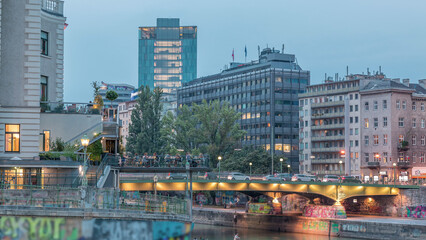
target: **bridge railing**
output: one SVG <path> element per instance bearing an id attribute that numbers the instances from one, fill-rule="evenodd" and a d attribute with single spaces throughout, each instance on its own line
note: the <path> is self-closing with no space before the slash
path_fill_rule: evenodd
<path id="1" fill-rule="evenodd" d="M 118 167 L 142 167 L 146 168 L 153 167 L 182 167 L 182 168 L 186 167 L 186 163 L 188 162 L 192 168 L 199 167 L 209 167 L 209 163 L 208 158 L 200 157 L 192 157 L 187 160 L 184 156 L 180 157 L 163 155 L 159 155 L 155 156 L 145 156 L 121 157 L 117 157 L 109 162 L 110 165 Z"/>

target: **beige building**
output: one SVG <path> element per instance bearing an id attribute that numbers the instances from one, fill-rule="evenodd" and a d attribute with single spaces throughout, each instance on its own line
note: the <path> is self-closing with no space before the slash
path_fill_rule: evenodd
<path id="1" fill-rule="evenodd" d="M 131 121 L 131 116 L 133 109 L 134 109 L 137 102 L 136 100 L 132 100 L 132 101 L 123 102 L 119 103 L 118 107 L 120 126 L 120 138 L 122 146 L 126 147 L 127 142 L 127 138 L 129 135 L 129 128 Z"/>

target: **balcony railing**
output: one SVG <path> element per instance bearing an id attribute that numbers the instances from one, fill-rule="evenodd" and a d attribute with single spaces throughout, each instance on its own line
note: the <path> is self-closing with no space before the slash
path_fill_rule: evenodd
<path id="1" fill-rule="evenodd" d="M 42 0 L 42 10 L 44 10 L 51 13 L 57 14 L 61 16 L 63 16 L 63 10 L 64 2 L 61 0 Z"/>
<path id="2" fill-rule="evenodd" d="M 402 162 L 397 162 L 397 166 L 400 167 L 409 167 L 411 165 L 409 161 L 400 161 Z"/>
<path id="3" fill-rule="evenodd" d="M 369 167 L 376 167 L 380 166 L 380 162 L 368 162 L 367 165 Z"/>
<path id="4" fill-rule="evenodd" d="M 41 112 L 44 113 L 52 113 L 73 114 L 101 114 L 101 111 L 97 108 L 96 104 L 90 103 L 82 103 L 60 102 L 49 102 L 41 101 L 40 104 Z"/>

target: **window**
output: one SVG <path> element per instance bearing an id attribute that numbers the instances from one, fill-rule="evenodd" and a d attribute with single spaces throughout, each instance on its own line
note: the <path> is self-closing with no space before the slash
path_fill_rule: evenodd
<path id="1" fill-rule="evenodd" d="M 41 31 L 41 53 L 42 55 L 46 55 L 47 57 L 48 53 L 48 33 L 44 31 Z"/>
<path id="2" fill-rule="evenodd" d="M 357 117 L 355 117 L 355 123 L 358 123 L 359 122 L 359 118 Z"/>
<path id="3" fill-rule="evenodd" d="M 48 77 L 44 76 L 41 76 L 40 79 L 40 85 L 41 83 L 40 90 L 41 90 L 40 101 L 48 101 Z"/>
<path id="4" fill-rule="evenodd" d="M 358 94 L 355 94 L 355 99 L 358 99 Z"/>
<path id="5" fill-rule="evenodd" d="M 353 130 L 354 129 L 350 128 L 350 135 L 353 135 Z"/>
<path id="6" fill-rule="evenodd" d="M 403 135 L 399 135 L 398 143 L 399 142 L 400 143 L 404 141 L 404 136 Z"/>
<path id="7" fill-rule="evenodd" d="M 413 118 L 412 121 L 412 128 L 416 128 L 416 118 Z"/>
<path id="8" fill-rule="evenodd" d="M 421 103 L 421 111 L 424 111 L 425 110 L 424 103 Z"/>
<path id="9" fill-rule="evenodd" d="M 374 143 L 374 145 L 378 145 L 379 143 L 379 139 L 378 135 L 373 135 Z"/>
<path id="10" fill-rule="evenodd" d="M 398 99 L 396 102 L 396 108 L 399 109 L 400 109 L 400 101 Z"/>
<path id="11" fill-rule="evenodd" d="M 416 153 L 413 153 L 412 158 L 412 162 L 415 163 L 416 161 Z"/>
<path id="12" fill-rule="evenodd" d="M 359 141 L 357 140 L 355 140 L 355 147 L 358 147 L 359 145 Z"/>
<path id="13" fill-rule="evenodd" d="M 369 120 L 370 119 L 366 118 L 364 120 L 364 126 L 365 128 L 369 128 Z"/>
<path id="14" fill-rule="evenodd" d="M 412 145 L 416 145 L 416 137 L 414 134 L 412 137 Z"/>
<path id="15" fill-rule="evenodd" d="M 20 125 L 5 124 L 5 152 L 19 152 L 20 150 Z"/>
<path id="16" fill-rule="evenodd" d="M 350 123 L 353 123 L 353 117 L 350 117 Z"/>
<path id="17" fill-rule="evenodd" d="M 355 135 L 358 135 L 359 133 L 359 129 L 357 128 L 355 128 Z"/>
<path id="18" fill-rule="evenodd" d="M 404 127 L 404 118 L 402 118 L 400 117 L 398 121 L 398 126 L 400 127 Z"/>
<path id="19" fill-rule="evenodd" d="M 364 104 L 366 112 L 367 111 L 369 110 L 369 102 L 365 102 Z"/>
<path id="20" fill-rule="evenodd" d="M 383 127 L 387 127 L 387 117 L 383 117 Z"/>
<path id="21" fill-rule="evenodd" d="M 405 111 L 406 107 L 406 101 L 403 101 L 402 104 L 402 109 L 404 109 Z"/>
<path id="22" fill-rule="evenodd" d="M 386 163 L 388 159 L 388 153 L 387 152 L 383 152 L 383 162 Z"/>
<path id="23" fill-rule="evenodd" d="M 374 155 L 373 156 L 374 162 L 379 162 L 380 160 L 380 155 L 376 152 L 372 154 Z"/>
<path id="24" fill-rule="evenodd" d="M 421 139 L 421 145 L 424 146 L 425 144 L 425 136 L 422 136 Z"/>
<path id="25" fill-rule="evenodd" d="M 369 136 L 366 136 L 364 137 L 365 145 L 366 146 L 370 145 L 369 144 Z"/>
<path id="26" fill-rule="evenodd" d="M 378 101 L 374 101 L 373 104 L 373 110 L 378 110 Z"/>
<path id="27" fill-rule="evenodd" d="M 365 162 L 369 162 L 369 153 L 365 153 L 364 158 L 365 156 Z"/>
<path id="28" fill-rule="evenodd" d="M 350 105 L 350 112 L 353 112 L 353 105 Z"/>
<path id="29" fill-rule="evenodd" d="M 389 135 L 385 134 L 383 136 L 383 145 L 387 145 L 388 141 L 388 136 Z"/>
<path id="30" fill-rule="evenodd" d="M 42 147 L 41 151 L 45 151 L 46 152 L 50 150 L 50 131 L 46 130 L 44 130 L 42 134 L 40 135 L 42 135 L 42 139 L 43 141 L 40 147 Z"/>
<path id="31" fill-rule="evenodd" d="M 355 112 L 359 111 L 358 110 L 358 105 L 355 105 Z"/>
<path id="32" fill-rule="evenodd" d="M 426 162 L 425 161 L 425 153 L 422 152 L 421 154 L 420 161 L 422 163 Z"/>
<path id="33" fill-rule="evenodd" d="M 425 128 L 425 119 L 421 119 L 421 128 Z"/>
<path id="34" fill-rule="evenodd" d="M 387 109 L 387 100 L 384 100 L 382 101 L 383 109 Z"/>
<path id="35" fill-rule="evenodd" d="M 412 102 L 412 110 L 415 111 L 416 111 L 416 102 Z"/>
<path id="36" fill-rule="evenodd" d="M 374 127 L 377 128 L 378 126 L 378 118 L 374 118 Z"/>

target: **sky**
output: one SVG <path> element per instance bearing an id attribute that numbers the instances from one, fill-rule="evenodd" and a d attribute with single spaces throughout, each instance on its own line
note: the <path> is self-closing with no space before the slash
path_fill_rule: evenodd
<path id="1" fill-rule="evenodd" d="M 420 79 L 426 79 L 426 1 L 422 0 L 398 1 L 394 0 L 290 0 L 216 0 L 212 1 L 194 0 L 65 0 L 64 14 L 67 18 L 68 27 L 65 31 L 64 88 L 66 102 L 89 102 L 93 97 L 92 81 L 103 81 L 109 83 L 126 83 L 136 86 L 138 81 L 138 26 L 156 26 L 156 18 L 180 18 L 181 26 L 198 26 L 198 36 L 197 75 L 200 77 L 217 73 L 232 61 L 232 50 L 234 49 L 236 62 L 244 62 L 244 47 L 247 46 L 247 61 L 258 59 L 257 48 L 274 47 L 280 51 L 285 43 L 285 52 L 295 54 L 300 67 L 311 72 L 311 84 L 317 84 L 324 81 L 324 75 L 333 76 L 338 72 L 340 77 L 346 75 L 346 65 L 351 73 L 366 73 L 368 67 L 372 73 L 380 68 L 390 78 L 410 78 L 411 82 L 416 82 Z"/>

